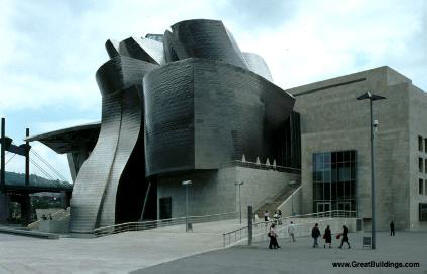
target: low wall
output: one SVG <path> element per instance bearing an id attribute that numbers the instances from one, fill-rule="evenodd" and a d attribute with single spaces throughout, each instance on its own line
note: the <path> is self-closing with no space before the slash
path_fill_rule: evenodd
<path id="1" fill-rule="evenodd" d="M 42 232 L 53 233 L 57 233 L 64 234 L 69 232 L 69 218 L 70 217 L 59 220 L 42 220 L 40 221 L 38 230 Z"/>

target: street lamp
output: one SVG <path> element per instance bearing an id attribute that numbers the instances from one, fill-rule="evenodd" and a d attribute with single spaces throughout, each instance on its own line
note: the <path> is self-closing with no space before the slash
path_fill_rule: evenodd
<path id="1" fill-rule="evenodd" d="M 239 205 L 239 213 L 240 225 L 242 222 L 242 214 L 241 203 L 240 188 L 244 183 L 242 182 L 238 183 L 235 183 L 235 186 L 239 187 L 238 188 Z"/>
<path id="2" fill-rule="evenodd" d="M 189 227 L 192 225 L 189 222 L 189 186 L 193 185 L 191 180 L 186 180 L 182 182 L 182 185 L 186 187 L 186 232 L 192 231 L 192 227 Z"/>
<path id="3" fill-rule="evenodd" d="M 374 157 L 375 151 L 375 144 L 374 126 L 376 127 L 378 123 L 374 123 L 373 114 L 373 101 L 379 100 L 386 99 L 384 96 L 375 95 L 368 91 L 368 92 L 358 97 L 357 100 L 362 100 L 369 99 L 370 103 L 370 117 L 371 139 L 371 182 L 372 216 L 372 239 L 371 248 L 376 250 L 376 226 L 375 205 L 375 161 Z"/>

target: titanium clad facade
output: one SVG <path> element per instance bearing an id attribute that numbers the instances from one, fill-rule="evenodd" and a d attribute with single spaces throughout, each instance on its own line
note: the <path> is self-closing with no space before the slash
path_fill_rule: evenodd
<path id="1" fill-rule="evenodd" d="M 182 21 L 172 26 L 172 32 L 166 31 L 164 38 L 164 47 L 166 47 L 165 51 L 169 53 L 167 57 L 166 61 L 171 62 L 191 58 L 200 58 L 219 61 L 227 63 L 244 68 L 246 68 L 246 63 L 237 45 L 231 35 L 230 35 L 221 21 L 201 19 L 199 20 L 192 20 Z"/>
<path id="2" fill-rule="evenodd" d="M 252 53 L 248 53 L 244 52 L 243 55 L 244 58 L 246 63 L 249 70 L 263 77 L 272 82 L 273 82 L 273 79 L 270 71 L 264 59 L 260 56 L 256 54 Z"/>
<path id="3" fill-rule="evenodd" d="M 97 80 L 103 97 L 101 130 L 95 147 L 91 155 L 82 165 L 76 179 L 71 203 L 70 232 L 88 233 L 99 226 L 114 224 L 118 220 L 124 221 L 137 220 L 142 208 L 140 197 L 143 193 L 137 197 L 131 194 L 144 190 L 144 173 L 139 171 L 144 170 L 144 161 L 139 161 L 140 166 L 135 172 L 125 168 L 133 163 L 129 161 L 136 147 L 144 147 L 138 143 L 143 142 L 141 128 L 143 121 L 137 89 L 142 88 L 140 83 L 144 74 L 155 67 L 155 65 L 125 57 L 115 57 L 105 64 L 97 71 Z M 128 185 L 134 185 L 134 189 L 128 191 L 129 197 L 120 200 L 126 202 L 133 201 L 134 206 L 131 213 L 122 211 L 125 215 L 120 216 L 116 214 L 116 202 L 118 189 L 129 189 Z M 129 173 L 135 175 L 129 180 L 121 180 L 122 175 L 129 177 Z M 144 154 L 143 150 L 134 153 Z M 141 185 L 136 184 L 137 180 Z"/>
<path id="4" fill-rule="evenodd" d="M 241 160 L 243 153 L 247 160 L 255 162 L 258 156 L 262 159 L 275 158 L 276 150 L 270 143 L 274 135 L 287 119 L 292 110 L 294 99 L 281 89 L 262 77 L 247 70 L 221 62 L 216 62 L 203 59 L 189 59 L 172 63 L 153 71 L 144 77 L 145 131 L 146 169 L 147 176 L 169 172 L 196 169 L 216 169 L 234 160 Z"/>

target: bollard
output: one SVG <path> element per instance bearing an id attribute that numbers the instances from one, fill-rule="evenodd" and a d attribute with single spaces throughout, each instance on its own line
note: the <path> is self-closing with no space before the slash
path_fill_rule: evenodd
<path id="1" fill-rule="evenodd" d="M 248 246 L 250 246 L 252 242 L 252 206 L 248 206 L 247 214 L 248 224 Z"/>

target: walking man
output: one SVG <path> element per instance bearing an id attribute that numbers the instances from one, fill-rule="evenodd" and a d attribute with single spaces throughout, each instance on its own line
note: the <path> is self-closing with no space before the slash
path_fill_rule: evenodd
<path id="1" fill-rule="evenodd" d="M 395 222 L 391 221 L 390 226 L 391 236 L 395 236 L 395 228 L 394 223 Z"/>
<path id="2" fill-rule="evenodd" d="M 343 232 L 342 234 L 343 238 L 342 238 L 340 246 L 337 248 L 342 248 L 342 247 L 345 241 L 348 245 L 349 250 L 351 248 L 348 237 L 348 229 L 346 225 L 343 225 Z"/>
<path id="3" fill-rule="evenodd" d="M 295 235 L 294 237 L 295 230 L 295 226 L 293 222 L 294 221 L 291 221 L 288 227 L 288 232 L 290 240 L 293 240 L 291 241 L 295 242 Z"/>
<path id="4" fill-rule="evenodd" d="M 313 248 L 318 247 L 318 238 L 321 234 L 320 235 L 320 231 L 318 227 L 318 223 L 315 223 L 315 225 L 312 229 L 312 237 L 314 241 L 313 242 Z"/>

